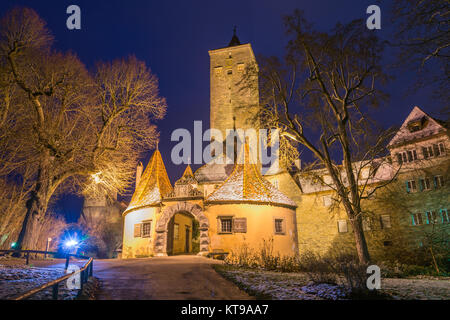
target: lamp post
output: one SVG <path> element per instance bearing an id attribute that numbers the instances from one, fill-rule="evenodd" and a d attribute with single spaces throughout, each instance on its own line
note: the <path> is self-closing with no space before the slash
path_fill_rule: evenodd
<path id="1" fill-rule="evenodd" d="M 46 250 L 44 251 L 48 252 L 50 245 L 50 241 L 51 243 L 52 239 L 51 237 L 48 237 L 46 245 Z M 47 257 L 47 253 L 45 253 L 44 258 L 45 260 Z"/>

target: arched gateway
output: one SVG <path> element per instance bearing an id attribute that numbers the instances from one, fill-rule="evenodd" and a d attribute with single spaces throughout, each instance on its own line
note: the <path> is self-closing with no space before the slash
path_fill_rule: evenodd
<path id="1" fill-rule="evenodd" d="M 199 222 L 200 234 L 200 255 L 206 255 L 209 251 L 209 237 L 208 233 L 209 227 L 209 221 L 203 210 L 199 205 L 188 202 L 177 202 L 177 203 L 164 209 L 156 225 L 156 238 L 154 244 L 154 251 L 156 256 L 163 256 L 167 255 L 167 247 L 168 225 L 173 216 L 178 213 L 189 213 Z"/>

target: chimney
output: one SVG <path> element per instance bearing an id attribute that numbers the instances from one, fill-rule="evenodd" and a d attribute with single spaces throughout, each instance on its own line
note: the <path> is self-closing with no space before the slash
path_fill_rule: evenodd
<path id="1" fill-rule="evenodd" d="M 139 162 L 136 169 L 136 177 L 135 190 L 139 184 L 143 170 L 143 166 L 142 162 Z"/>

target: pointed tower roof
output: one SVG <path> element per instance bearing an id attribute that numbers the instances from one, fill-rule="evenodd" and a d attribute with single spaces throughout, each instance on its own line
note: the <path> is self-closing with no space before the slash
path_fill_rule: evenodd
<path id="1" fill-rule="evenodd" d="M 175 182 L 175 185 L 186 184 L 196 184 L 198 183 L 194 176 L 193 172 L 190 166 L 191 165 L 188 165 L 185 170 L 182 176 L 179 180 Z"/>
<path id="2" fill-rule="evenodd" d="M 407 143 L 417 139 L 422 139 L 430 137 L 447 130 L 441 121 L 437 120 L 430 116 L 417 106 L 415 106 L 411 112 L 405 120 L 393 139 L 389 142 L 388 147 L 393 147 Z"/>
<path id="3" fill-rule="evenodd" d="M 228 43 L 228 47 L 236 46 L 241 45 L 240 41 L 236 34 L 236 25 L 233 30 L 233 36 L 229 44 Z"/>
<path id="4" fill-rule="evenodd" d="M 157 149 L 152 156 L 146 168 L 134 193 L 130 203 L 125 213 L 131 210 L 146 206 L 151 206 L 157 204 L 173 190 L 163 162 L 161 154 L 158 149 Z"/>
<path id="5" fill-rule="evenodd" d="M 207 197 L 206 202 L 211 203 L 244 203 L 267 204 L 295 208 L 296 204 L 289 198 L 280 191 L 262 176 L 259 171 L 256 164 L 251 161 L 248 143 L 245 143 L 240 153 L 239 159 L 241 160 L 236 163 L 233 171 L 220 187 Z"/>

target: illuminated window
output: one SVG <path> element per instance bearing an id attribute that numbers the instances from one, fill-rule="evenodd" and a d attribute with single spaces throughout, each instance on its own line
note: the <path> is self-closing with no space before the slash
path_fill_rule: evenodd
<path id="1" fill-rule="evenodd" d="M 238 73 L 239 72 L 243 72 L 245 68 L 245 64 L 243 63 L 239 63 L 237 66 Z"/>
<path id="2" fill-rule="evenodd" d="M 433 224 L 437 223 L 437 215 L 435 211 L 430 211 L 426 212 L 426 220 L 427 218 L 426 223 L 429 224 Z"/>
<path id="3" fill-rule="evenodd" d="M 381 228 L 384 229 L 391 228 L 391 223 L 390 216 L 388 215 L 382 215 L 380 216 L 380 220 Z"/>
<path id="4" fill-rule="evenodd" d="M 344 233 L 348 232 L 348 228 L 347 221 L 345 220 L 338 220 L 338 232 L 340 233 Z"/>
<path id="5" fill-rule="evenodd" d="M 275 234 L 285 234 L 285 230 L 284 219 L 276 219 L 274 220 Z"/>
<path id="6" fill-rule="evenodd" d="M 150 237 L 151 233 L 151 221 L 143 221 L 141 229 L 142 237 Z"/>
<path id="7" fill-rule="evenodd" d="M 412 214 L 412 224 L 413 226 L 422 225 L 423 223 L 422 217 L 421 213 L 414 213 L 416 214 Z"/>
<path id="8" fill-rule="evenodd" d="M 179 240 L 179 224 L 176 224 L 175 222 L 174 227 L 174 238 L 175 240 Z"/>

